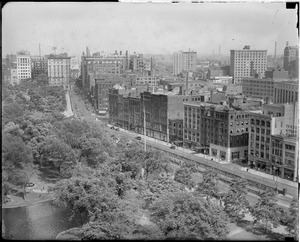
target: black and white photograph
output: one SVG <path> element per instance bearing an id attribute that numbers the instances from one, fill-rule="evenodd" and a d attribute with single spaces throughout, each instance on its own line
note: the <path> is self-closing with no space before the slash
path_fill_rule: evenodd
<path id="1" fill-rule="evenodd" d="M 273 1 L 216 1 L 124 0 L 119 2 L 12 2 L 2 4 L 2 239 L 9 240 L 213 240 L 238 241 L 299 241 L 299 2 Z"/>

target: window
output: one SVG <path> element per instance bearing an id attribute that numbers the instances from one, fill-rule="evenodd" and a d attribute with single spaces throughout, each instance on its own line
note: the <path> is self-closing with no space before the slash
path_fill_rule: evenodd
<path id="1" fill-rule="evenodd" d="M 239 159 L 239 152 L 232 152 L 231 154 L 233 161 L 235 159 Z"/>

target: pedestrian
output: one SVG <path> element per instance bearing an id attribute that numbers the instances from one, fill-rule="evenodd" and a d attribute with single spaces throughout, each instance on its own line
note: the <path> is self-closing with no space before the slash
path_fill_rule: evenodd
<path id="1" fill-rule="evenodd" d="M 14 238 L 14 235 L 12 234 L 11 233 L 11 238 L 15 239 Z"/>
<path id="2" fill-rule="evenodd" d="M 245 169 L 247 170 L 248 173 L 249 168 Z"/>

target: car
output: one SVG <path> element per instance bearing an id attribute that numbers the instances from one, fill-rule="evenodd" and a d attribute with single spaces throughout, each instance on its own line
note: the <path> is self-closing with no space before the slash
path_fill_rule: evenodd
<path id="1" fill-rule="evenodd" d="M 171 148 L 169 149 L 173 149 L 177 148 L 173 145 L 169 147 Z"/>
<path id="2" fill-rule="evenodd" d="M 113 130 L 115 129 L 112 125 L 112 127 L 109 128 Z"/>
<path id="3" fill-rule="evenodd" d="M 119 128 L 115 128 L 116 131 L 120 131 L 120 129 Z"/>
<path id="4" fill-rule="evenodd" d="M 141 140 L 142 139 L 141 136 L 138 136 L 134 138 L 137 140 Z"/>

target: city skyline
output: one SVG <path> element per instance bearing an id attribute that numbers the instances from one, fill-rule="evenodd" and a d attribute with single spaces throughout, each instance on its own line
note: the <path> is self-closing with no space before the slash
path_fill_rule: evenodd
<path id="1" fill-rule="evenodd" d="M 180 50 L 186 51 L 190 49 L 196 51 L 199 57 L 219 53 L 219 44 L 221 48 L 221 54 L 229 56 L 230 49 L 242 49 L 244 45 L 250 45 L 252 49 L 268 49 L 268 55 L 274 54 L 275 40 L 277 44 L 277 56 L 282 55 L 287 40 L 291 46 L 297 44 L 297 31 L 296 26 L 297 18 L 296 9 L 285 9 L 285 3 L 261 3 L 195 4 L 113 3 L 9 3 L 4 6 L 3 10 L 2 47 L 2 55 L 13 54 L 22 49 L 30 51 L 31 55 L 38 55 L 40 43 L 43 55 L 51 53 L 53 47 L 57 46 L 57 53 L 66 52 L 70 55 L 80 56 L 87 45 L 92 53 L 99 51 L 111 52 L 128 50 L 130 54 L 134 52 L 149 54 L 171 54 Z"/>

